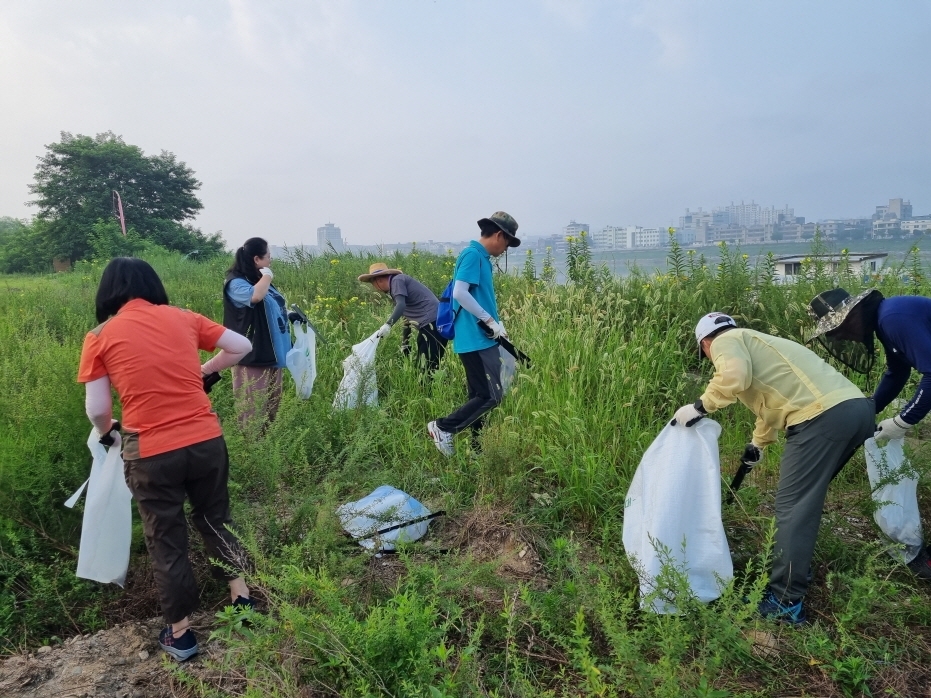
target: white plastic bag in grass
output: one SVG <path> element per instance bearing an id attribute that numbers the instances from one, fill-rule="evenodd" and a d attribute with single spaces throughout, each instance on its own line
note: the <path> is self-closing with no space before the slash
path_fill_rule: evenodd
<path id="1" fill-rule="evenodd" d="M 733 567 L 721 516 L 721 477 L 718 444 L 721 426 L 707 417 L 690 428 L 666 425 L 644 454 L 631 483 L 625 503 L 623 530 L 623 544 L 633 567 L 639 574 L 641 601 L 658 588 L 657 579 L 666 561 L 686 576 L 692 593 L 703 602 L 709 602 L 719 597 L 733 575 Z M 652 610 L 658 613 L 676 613 L 675 600 L 664 592 L 652 602 Z"/>
<path id="2" fill-rule="evenodd" d="M 316 334 L 305 323 L 294 323 L 295 340 L 291 350 L 286 354 L 286 364 L 295 382 L 298 398 L 307 399 L 311 396 L 314 381 L 317 373 L 316 366 Z"/>
<path id="3" fill-rule="evenodd" d="M 376 352 L 380 339 L 374 334 L 352 347 L 351 355 L 343 361 L 344 374 L 337 391 L 333 404 L 334 408 L 343 409 L 355 408 L 358 404 L 369 405 L 377 405 L 377 387 L 374 363 Z"/>
<path id="4" fill-rule="evenodd" d="M 881 505 L 874 513 L 874 519 L 885 535 L 897 545 L 889 549 L 890 556 L 901 562 L 909 562 L 920 552 L 923 541 L 921 522 L 917 499 L 918 480 L 910 470 L 904 452 L 904 438 L 891 439 L 883 446 L 879 446 L 873 438 L 868 438 L 864 444 L 868 475 L 874 502 Z"/>
<path id="5" fill-rule="evenodd" d="M 499 349 L 501 364 L 500 380 L 502 389 L 502 394 L 507 394 L 515 376 L 517 368 L 516 363 L 516 358 L 507 350 L 499 345 Z"/>
<path id="6" fill-rule="evenodd" d="M 336 513 L 345 531 L 358 541 L 360 545 L 370 550 L 394 550 L 396 542 L 411 542 L 423 537 L 428 529 L 431 512 L 423 505 L 408 494 L 391 486 L 383 485 L 367 496 L 355 502 L 344 504 L 337 508 Z M 413 521 L 417 522 L 404 525 Z"/>
<path id="7" fill-rule="evenodd" d="M 131 493 L 125 482 L 121 452 L 121 440 L 118 432 L 112 432 L 115 442 L 109 449 L 100 444 L 96 430 L 92 430 L 87 443 L 93 457 L 90 477 L 64 504 L 71 509 L 87 487 L 76 576 L 104 583 L 114 583 L 122 587 L 125 581 L 129 560 L 132 528 L 131 517 Z"/>

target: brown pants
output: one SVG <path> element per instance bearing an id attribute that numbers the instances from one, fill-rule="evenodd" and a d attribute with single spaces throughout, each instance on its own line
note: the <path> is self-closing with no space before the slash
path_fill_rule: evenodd
<path id="1" fill-rule="evenodd" d="M 231 525 L 228 488 L 229 459 L 223 436 L 154 456 L 124 461 L 124 473 L 127 484 L 135 499 L 143 522 L 146 544 L 151 557 L 163 615 L 167 624 L 175 623 L 192 613 L 198 606 L 199 592 L 188 556 L 188 528 L 184 510 L 185 497 L 191 501 L 191 520 L 201 535 L 210 558 L 220 560 L 236 569 L 243 569 L 247 558 L 236 538 L 226 527 Z M 228 580 L 236 578 L 215 564 L 213 570 L 215 578 Z"/>
<path id="2" fill-rule="evenodd" d="M 262 419 L 262 430 L 274 420 L 280 405 L 282 393 L 282 379 L 283 369 L 272 367 L 233 366 L 232 370 L 233 388 L 237 403 L 239 425 L 244 430 L 256 418 Z"/>

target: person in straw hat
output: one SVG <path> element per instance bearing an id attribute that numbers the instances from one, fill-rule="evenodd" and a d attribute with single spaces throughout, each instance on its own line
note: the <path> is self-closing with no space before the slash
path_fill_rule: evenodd
<path id="1" fill-rule="evenodd" d="M 859 372 L 869 374 L 875 356 L 874 335 L 878 338 L 885 352 L 886 368 L 873 395 L 877 415 L 884 411 L 902 391 L 914 369 L 923 374 L 914 394 L 893 416 L 879 422 L 874 435 L 878 443 L 905 436 L 931 411 L 931 299 L 917 296 L 901 296 L 886 298 L 876 289 L 869 289 L 853 297 L 844 288 L 835 288 L 817 295 L 809 304 L 809 312 L 818 323 L 806 341 L 817 340 L 831 355 Z M 910 570 L 922 579 L 931 580 L 931 552 L 922 545 L 916 556 L 907 563 Z"/>
<path id="2" fill-rule="evenodd" d="M 445 351 L 447 340 L 438 334 L 435 326 L 439 301 L 435 294 L 424 284 L 399 270 L 388 268 L 386 264 L 379 262 L 371 265 L 367 274 L 363 274 L 358 277 L 358 281 L 370 283 L 375 289 L 392 297 L 395 305 L 393 313 L 376 333 L 379 338 L 387 337 L 396 322 L 403 317 L 418 328 L 417 343 L 418 359 L 430 374 L 436 370 Z M 406 347 L 409 330 L 409 325 L 405 325 L 405 336 L 402 345 Z"/>
<path id="3" fill-rule="evenodd" d="M 510 247 L 518 247 L 521 242 L 516 233 L 518 225 L 515 219 L 507 213 L 500 211 L 477 222 L 481 232 L 479 240 L 473 240 L 458 256 L 453 276 L 453 310 L 455 314 L 453 348 L 465 367 L 468 400 L 448 416 L 427 423 L 427 431 L 439 451 L 447 457 L 454 455 L 453 435 L 470 428 L 474 436 L 480 431 L 486 414 L 500 404 L 503 394 L 501 379 L 501 361 L 497 339 L 508 336 L 498 314 L 491 259 L 502 254 Z"/>
<path id="4" fill-rule="evenodd" d="M 807 348 L 795 342 L 738 326 L 731 316 L 717 312 L 701 317 L 694 331 L 700 352 L 712 360 L 716 372 L 697 402 L 679 408 L 671 424 L 690 428 L 706 415 L 740 400 L 757 418 L 751 442 L 745 446 L 743 462 L 759 463 L 765 446 L 776 441 L 776 430 L 786 431 L 775 501 L 776 522 L 774 560 L 767 592 L 758 608 L 761 615 L 794 624 L 806 622 L 803 600 L 809 584 L 809 573 L 828 485 L 873 431 L 875 412 L 872 404 L 853 383 Z"/>

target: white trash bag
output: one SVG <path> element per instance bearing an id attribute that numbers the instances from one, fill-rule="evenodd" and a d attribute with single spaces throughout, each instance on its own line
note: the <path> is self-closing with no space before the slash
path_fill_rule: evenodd
<path id="1" fill-rule="evenodd" d="M 395 550 L 395 542 L 409 542 L 418 540 L 426 534 L 431 513 L 425 506 L 408 494 L 391 486 L 383 485 L 367 496 L 355 502 L 344 504 L 336 509 L 337 515 L 345 531 L 358 541 L 360 545 L 369 550 Z M 417 522 L 404 525 L 413 521 Z"/>
<path id="2" fill-rule="evenodd" d="M 517 371 L 516 358 L 508 351 L 503 347 L 499 345 L 499 350 L 502 367 L 501 365 L 500 379 L 503 395 L 507 394 L 512 384 Z"/>
<path id="3" fill-rule="evenodd" d="M 631 483 L 625 502 L 623 529 L 623 544 L 630 560 L 639 577 L 642 605 L 646 596 L 656 590 L 656 579 L 665 560 L 684 573 L 695 596 L 706 603 L 718 598 L 733 576 L 733 567 L 721 515 L 721 477 L 718 444 L 721 426 L 707 417 L 690 428 L 666 425 L 644 454 Z M 651 609 L 658 613 L 677 613 L 673 600 L 656 597 Z M 668 555 L 659 551 L 668 548 Z"/>
<path id="4" fill-rule="evenodd" d="M 316 333 L 303 322 L 294 324 L 295 340 L 291 350 L 286 354 L 286 365 L 295 381 L 298 399 L 308 399 L 311 395 L 314 382 L 317 374 L 316 363 Z"/>
<path id="5" fill-rule="evenodd" d="M 339 385 L 334 401 L 333 406 L 338 409 L 348 409 L 356 407 L 361 398 L 361 404 L 368 405 L 377 405 L 377 385 L 374 364 L 376 352 L 380 339 L 374 334 L 352 347 L 351 355 L 343 361 L 344 375 Z"/>
<path id="6" fill-rule="evenodd" d="M 918 478 L 911 477 L 904 451 L 904 438 L 890 439 L 885 446 L 879 446 L 873 438 L 868 438 L 864 444 L 868 475 L 874 502 L 881 505 L 874 513 L 874 519 L 884 534 L 896 545 L 889 548 L 888 552 L 895 559 L 903 563 L 911 561 L 921 550 L 923 539 L 917 496 Z M 877 487 L 882 480 L 898 479 L 898 482 L 890 482 Z M 907 473 L 899 473 L 904 467 Z"/>
<path id="7" fill-rule="evenodd" d="M 100 444 L 96 430 L 92 430 L 87 443 L 93 457 L 90 477 L 65 503 L 65 507 L 72 508 L 87 487 L 76 576 L 104 583 L 114 583 L 123 587 L 129 562 L 132 528 L 131 493 L 125 482 L 121 452 L 121 438 L 118 432 L 113 431 L 114 445 L 108 448 Z"/>

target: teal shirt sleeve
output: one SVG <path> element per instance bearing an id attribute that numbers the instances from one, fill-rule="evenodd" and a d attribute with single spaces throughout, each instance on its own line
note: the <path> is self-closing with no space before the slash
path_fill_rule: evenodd
<path id="1" fill-rule="evenodd" d="M 454 279 L 464 281 L 471 286 L 479 285 L 481 277 L 481 260 L 478 254 L 470 250 L 466 250 L 460 260 Z"/>

